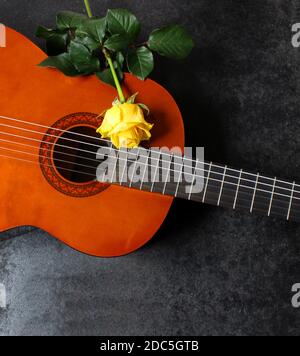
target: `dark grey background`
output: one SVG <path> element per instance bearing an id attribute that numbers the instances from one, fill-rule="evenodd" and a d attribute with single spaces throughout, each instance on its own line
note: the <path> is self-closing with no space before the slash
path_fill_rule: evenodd
<path id="1" fill-rule="evenodd" d="M 6 284 L 8 295 L 8 309 L 0 312 L 0 335 L 88 335 L 223 335 L 257 335 L 299 334 L 300 311 L 291 307 L 291 286 L 300 281 L 300 225 L 247 215 L 177 200 L 163 227 L 150 244 L 128 257 L 109 259 L 97 259 L 80 254 L 61 244 L 42 231 L 27 229 L 16 230 L 0 235 L 0 281 Z M 300 21 L 300 6 L 296 0 L 138 0 L 118 1 L 90 0 L 95 13 L 104 15 L 106 7 L 126 7 L 134 11 L 143 23 L 144 36 L 154 27 L 169 23 L 177 22 L 187 26 L 194 35 L 197 47 L 186 62 L 179 64 L 160 59 L 152 77 L 168 88 L 178 102 L 184 117 L 188 144 L 206 146 L 206 158 L 253 170 L 288 178 L 300 178 L 299 162 L 300 134 L 300 49 L 291 47 L 291 24 Z M 85 10 L 81 0 L 26 0 L 0 0 L 0 21 L 16 29 L 42 45 L 34 36 L 36 24 L 52 25 L 56 11 L 62 9 Z"/>

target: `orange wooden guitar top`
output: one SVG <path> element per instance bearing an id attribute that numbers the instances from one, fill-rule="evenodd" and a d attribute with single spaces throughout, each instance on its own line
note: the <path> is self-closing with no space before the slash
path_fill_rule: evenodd
<path id="1" fill-rule="evenodd" d="M 38 157 L 30 157 L 36 164 L 0 157 L 0 230 L 3 231 L 20 225 L 30 225 L 41 228 L 73 248 L 87 254 L 106 257 L 124 255 L 137 249 L 146 243 L 157 231 L 166 217 L 173 199 L 165 196 L 139 191 L 117 186 L 111 186 L 96 195 L 80 198 L 64 194 L 49 184 L 42 173 Z M 117 93 L 114 89 L 100 82 L 95 76 L 91 77 L 69 78 L 55 70 L 41 68 L 37 66 L 46 56 L 39 48 L 21 34 L 7 28 L 7 47 L 0 49 L 0 115 L 50 126 L 67 115 L 78 112 L 99 113 L 110 107 Z M 174 100 L 166 90 L 152 80 L 142 82 L 130 75 L 126 75 L 125 90 L 127 95 L 139 92 L 139 100 L 150 107 L 152 114 L 152 120 L 155 124 L 151 145 L 157 147 L 184 146 L 184 129 L 181 114 Z M 4 137 L 1 132 L 5 131 L 18 135 L 25 135 L 15 128 L 2 127 L 1 123 L 15 125 L 0 118 L 0 139 Z M 41 146 L 37 140 L 30 143 L 35 146 L 31 151 L 38 155 Z M 22 154 L 5 152 L 0 148 L 0 154 L 25 158 Z M 0 142 L 0 147 L 15 148 L 13 144 Z M 37 138 L 36 134 L 26 131 L 26 137 Z M 46 133 L 47 128 L 35 127 L 40 133 Z M 18 123 L 18 127 L 31 128 L 27 125 Z M 18 138 L 19 142 L 27 144 L 29 142 Z"/>

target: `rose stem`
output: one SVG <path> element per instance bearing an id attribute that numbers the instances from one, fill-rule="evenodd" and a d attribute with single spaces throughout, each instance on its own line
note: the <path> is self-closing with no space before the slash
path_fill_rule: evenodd
<path id="1" fill-rule="evenodd" d="M 85 5 L 87 12 L 87 13 L 90 18 L 93 17 L 91 9 L 89 2 L 89 0 L 84 0 Z"/>
<path id="2" fill-rule="evenodd" d="M 108 63 L 117 89 L 120 101 L 122 104 L 126 102 L 126 100 L 121 87 L 117 74 L 114 67 L 113 62 L 109 53 L 105 48 L 103 48 L 103 52 Z M 85 5 L 87 12 L 87 13 L 90 18 L 93 17 L 91 9 L 89 2 L 89 0 L 84 0 Z"/>
<path id="3" fill-rule="evenodd" d="M 111 72 L 117 89 L 120 101 L 122 104 L 126 102 L 121 86 L 116 72 L 110 55 L 108 51 L 105 49 L 103 49 L 103 52 L 105 56 L 110 67 Z"/>

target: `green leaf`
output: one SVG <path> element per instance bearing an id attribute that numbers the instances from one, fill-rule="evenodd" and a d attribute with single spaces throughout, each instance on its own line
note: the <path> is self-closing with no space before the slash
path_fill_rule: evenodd
<path id="1" fill-rule="evenodd" d="M 106 40 L 104 44 L 105 48 L 106 48 L 113 51 L 120 51 L 126 49 L 130 43 L 130 40 L 127 35 L 123 34 L 120 35 L 118 34 L 114 35 L 113 35 Z"/>
<path id="2" fill-rule="evenodd" d="M 40 67 L 48 67 L 55 68 L 59 70 L 63 73 L 68 76 L 77 76 L 81 74 L 78 71 L 75 67 L 72 62 L 69 54 L 68 53 L 64 53 L 57 56 L 55 56 L 49 57 L 39 64 Z"/>
<path id="3" fill-rule="evenodd" d="M 99 79 L 105 83 L 110 85 L 114 87 L 115 89 L 115 83 L 110 69 L 108 68 L 106 69 L 105 69 L 101 72 L 97 72 L 96 75 Z M 121 83 L 122 79 L 123 81 L 124 76 L 122 71 L 117 70 L 117 75 Z"/>
<path id="4" fill-rule="evenodd" d="M 125 59 L 123 54 L 122 52 L 118 52 L 116 55 L 116 60 L 120 67 L 121 68 L 123 68 L 124 63 Z"/>
<path id="5" fill-rule="evenodd" d="M 86 74 L 90 74 L 99 71 L 100 67 L 100 63 L 98 59 L 99 58 L 94 57 L 88 48 L 83 44 L 79 42 L 75 41 L 71 41 L 69 48 L 69 52 L 70 56 L 72 62 L 79 72 Z"/>
<path id="6" fill-rule="evenodd" d="M 147 116 L 151 115 L 150 114 L 150 110 L 149 107 L 144 104 L 140 103 L 136 104 L 143 109 L 142 110 L 146 111 Z"/>
<path id="7" fill-rule="evenodd" d="M 88 34 L 80 31 L 76 31 L 75 33 L 75 37 L 74 41 L 81 43 L 88 48 L 91 52 L 99 48 L 99 43 L 92 37 Z"/>
<path id="8" fill-rule="evenodd" d="M 71 41 L 69 49 L 70 57 L 73 63 L 88 63 L 90 60 L 91 54 L 89 50 L 86 46 L 79 42 L 75 41 Z"/>
<path id="9" fill-rule="evenodd" d="M 181 26 L 177 25 L 172 25 L 153 31 L 149 38 L 148 45 L 150 49 L 157 52 L 163 56 L 170 58 L 179 60 L 183 59 L 189 55 L 194 46 L 193 40 L 189 33 Z"/>
<path id="10" fill-rule="evenodd" d="M 96 75 L 99 79 L 105 83 L 110 85 L 114 87 L 115 87 L 115 85 L 113 77 L 111 73 L 110 69 L 106 69 L 101 72 L 97 72 Z"/>
<path id="11" fill-rule="evenodd" d="M 117 74 L 119 79 L 122 81 L 124 76 L 123 69 L 121 65 L 116 61 L 113 62 L 114 66 L 115 70 L 116 68 L 116 72 Z"/>
<path id="12" fill-rule="evenodd" d="M 117 75 L 120 81 L 123 81 L 124 78 L 123 67 L 125 59 L 122 53 L 123 52 L 118 52 L 114 61 L 113 62 L 114 67 L 116 70 Z"/>
<path id="13" fill-rule="evenodd" d="M 125 9 L 114 9 L 112 10 L 108 10 L 106 18 L 107 20 L 107 24 L 109 32 L 113 35 L 116 34 L 124 34 L 128 35 L 128 36 L 131 41 L 135 39 L 138 35 L 140 31 L 140 25 L 136 17 L 132 13 Z"/>
<path id="14" fill-rule="evenodd" d="M 116 97 L 112 103 L 113 106 L 121 105 L 121 103 L 118 97 Z"/>
<path id="15" fill-rule="evenodd" d="M 46 50 L 48 55 L 51 56 L 55 56 L 60 54 L 66 52 L 68 37 L 67 33 L 54 33 L 46 42 Z"/>
<path id="16" fill-rule="evenodd" d="M 129 97 L 126 102 L 132 104 L 136 103 L 135 102 L 135 100 L 139 93 L 138 92 L 134 94 Z"/>
<path id="17" fill-rule="evenodd" d="M 140 79 L 144 81 L 147 77 L 152 71 L 154 67 L 154 61 L 152 52 L 147 48 L 143 46 L 137 49 L 130 50 L 128 53 L 127 58 L 127 63 L 129 71 Z"/>
<path id="18" fill-rule="evenodd" d="M 36 31 L 36 35 L 38 38 L 42 38 L 47 40 L 48 39 L 53 35 L 54 31 L 53 29 L 49 29 L 43 26 L 38 26 L 37 30 Z"/>
<path id="19" fill-rule="evenodd" d="M 99 44 L 102 44 L 102 42 L 105 36 L 106 32 L 106 18 L 102 18 L 96 19 L 92 18 L 94 19 L 87 19 L 86 21 L 82 22 L 78 30 L 79 31 L 90 37 Z"/>
<path id="20" fill-rule="evenodd" d="M 68 39 L 68 34 L 66 30 L 58 30 L 48 29 L 42 26 L 39 26 L 36 32 L 36 36 L 40 38 L 46 39 L 46 50 L 48 55 L 51 56 L 55 56 L 60 54 L 66 52 L 67 45 Z"/>
<path id="21" fill-rule="evenodd" d="M 88 17 L 87 16 L 80 13 L 76 13 L 71 11 L 62 11 L 57 14 L 56 20 L 57 28 L 60 30 L 71 29 L 75 29 L 81 26 L 82 23 L 88 19 Z"/>

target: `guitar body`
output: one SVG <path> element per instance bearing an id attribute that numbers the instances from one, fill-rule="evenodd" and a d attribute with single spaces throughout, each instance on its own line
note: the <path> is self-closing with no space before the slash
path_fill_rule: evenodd
<path id="1" fill-rule="evenodd" d="M 98 114 L 109 108 L 117 92 L 94 77 L 69 78 L 55 70 L 41 68 L 36 65 L 45 58 L 45 54 L 35 45 L 19 33 L 7 28 L 7 48 L 0 48 L 0 115 L 39 124 L 43 126 L 31 126 L 25 123 L 8 121 L 0 117 L 0 146 L 6 150 L 0 149 L 0 197 L 0 231 L 19 226 L 29 225 L 41 228 L 73 248 L 87 254 L 106 257 L 124 255 L 137 249 L 151 239 L 163 222 L 172 203 L 171 197 L 88 181 L 84 182 L 75 182 L 64 176 L 51 164 L 53 157 L 52 149 L 59 138 L 53 136 L 58 134 L 55 128 L 63 131 L 82 126 L 94 130 L 99 123 Z M 143 102 L 151 108 L 152 115 L 151 119 L 155 124 L 151 145 L 155 147 L 184 147 L 184 129 L 181 114 L 175 102 L 167 91 L 151 80 L 142 82 L 127 74 L 124 86 L 127 95 L 139 92 L 139 101 Z M 42 160 L 38 155 L 44 151 L 46 157 Z M 27 156 L 22 153 L 25 149 L 31 154 Z M 9 141 L 18 141 L 18 146 Z M 11 159 L 3 155 L 11 156 L 16 159 Z M 52 131 L 47 127 L 55 127 Z M 30 163 L 24 160 L 34 161 Z M 2 133 L 7 132 L 8 136 Z"/>

